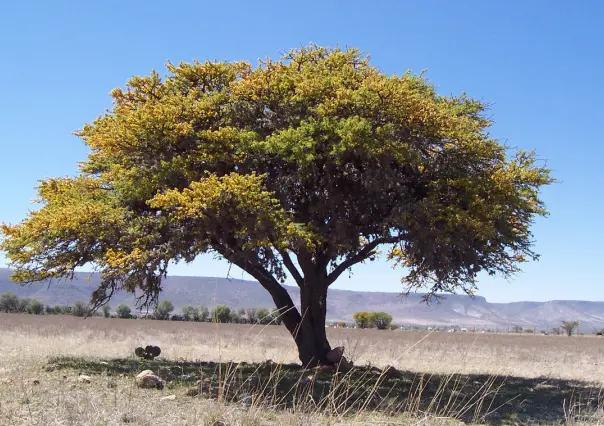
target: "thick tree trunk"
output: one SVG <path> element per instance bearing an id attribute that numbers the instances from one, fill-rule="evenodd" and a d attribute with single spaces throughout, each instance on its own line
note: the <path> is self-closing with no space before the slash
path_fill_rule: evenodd
<path id="1" fill-rule="evenodd" d="M 313 366 L 330 363 L 326 357 L 331 348 L 327 339 L 325 326 L 326 318 L 326 310 L 327 288 L 320 283 L 307 281 L 301 291 L 301 321 L 300 330 L 296 340 L 297 345 L 301 362 L 307 366 Z"/>
<path id="2" fill-rule="evenodd" d="M 327 287 L 317 280 L 305 281 L 300 290 L 301 298 L 301 313 L 295 307 L 291 298 L 283 286 L 270 287 L 270 292 L 274 302 L 280 312 L 284 324 L 294 339 L 297 346 L 299 357 L 303 365 L 312 367 L 321 364 L 329 364 L 326 355 L 331 349 L 327 339 L 325 326 L 326 316 L 326 309 Z"/>

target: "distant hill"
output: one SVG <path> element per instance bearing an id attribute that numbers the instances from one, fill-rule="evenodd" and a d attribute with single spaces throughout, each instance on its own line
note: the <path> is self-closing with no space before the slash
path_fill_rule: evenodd
<path id="1" fill-rule="evenodd" d="M 353 313 L 361 311 L 386 311 L 392 315 L 396 323 L 411 325 L 434 326 L 458 325 L 468 327 L 479 327 L 502 328 L 518 325 L 525 328 L 550 329 L 565 320 L 576 320 L 581 322 L 581 330 L 588 331 L 604 328 L 604 302 L 572 301 L 489 303 L 482 297 L 471 297 L 463 295 L 446 295 L 443 300 L 427 305 L 421 302 L 422 294 L 412 294 L 404 298 L 395 293 L 379 292 L 364 292 L 330 289 L 329 293 L 327 313 L 329 321 L 339 320 L 352 321 Z M 187 304 L 212 306 L 223 304 L 236 308 L 257 307 L 274 307 L 271 296 L 255 281 L 209 277 L 170 276 L 164 281 L 161 299 L 170 300 L 177 309 Z M 87 301 L 99 282 L 99 276 L 95 274 L 79 273 L 73 281 L 43 282 L 22 287 L 12 282 L 9 277 L 10 269 L 0 268 L 0 293 L 11 291 L 21 297 L 33 297 L 46 304 L 69 305 L 78 300 Z M 117 293 L 110 304 L 115 307 L 120 303 L 134 304 L 134 297 L 127 293 Z M 286 286 L 295 303 L 299 304 L 299 293 L 296 287 Z"/>

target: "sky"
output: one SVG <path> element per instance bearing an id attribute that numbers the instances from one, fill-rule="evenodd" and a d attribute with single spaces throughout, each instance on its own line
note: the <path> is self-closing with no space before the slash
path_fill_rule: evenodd
<path id="1" fill-rule="evenodd" d="M 479 294 L 492 302 L 569 299 L 604 300 L 604 281 L 600 272 L 604 227 L 602 223 L 604 204 L 604 145 L 600 128 L 604 117 L 604 26 L 604 2 L 599 0 L 565 1 L 544 0 L 472 1 L 256 1 L 203 2 L 155 1 L 51 2 L 19 0 L 0 3 L 0 222 L 18 223 L 34 206 L 35 187 L 42 178 L 76 174 L 78 162 L 86 159 L 87 149 L 72 133 L 111 107 L 109 92 L 135 75 L 147 75 L 154 69 L 164 75 L 166 61 L 174 62 L 211 59 L 256 61 L 267 56 L 275 58 L 287 50 L 313 43 L 327 46 L 356 47 L 371 55 L 372 63 L 386 73 L 420 72 L 424 71 L 443 95 L 465 93 L 492 104 L 490 114 L 495 121 L 491 135 L 520 149 L 535 149 L 559 181 L 541 193 L 551 213 L 547 218 L 537 220 L 533 228 L 536 251 L 542 255 L 539 261 L 524 265 L 523 272 L 512 279 L 481 277 Z M 333 286 L 342 289 L 398 292 L 403 272 L 380 260 L 353 268 L 351 277 L 343 276 Z M 176 265 L 168 272 L 173 275 L 227 276 L 229 264 L 205 256 L 188 265 Z M 250 278 L 234 267 L 229 276 Z M 0 252 L 0 266 L 7 262 Z"/>

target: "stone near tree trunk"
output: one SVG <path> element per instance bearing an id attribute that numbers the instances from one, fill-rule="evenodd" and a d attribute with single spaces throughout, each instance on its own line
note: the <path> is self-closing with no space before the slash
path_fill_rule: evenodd
<path id="1" fill-rule="evenodd" d="M 152 370 L 144 370 L 136 376 L 135 382 L 138 387 L 150 389 L 151 388 L 163 389 L 163 381 L 158 376 L 154 374 Z"/>
<path id="2" fill-rule="evenodd" d="M 387 366 L 382 372 L 386 377 L 391 378 L 399 378 L 403 377 L 403 374 L 398 370 L 392 366 Z"/>
<path id="3" fill-rule="evenodd" d="M 344 346 L 340 346 L 335 348 L 328 352 L 326 356 L 327 360 L 335 364 L 339 363 L 343 356 L 344 350 Z"/>
<path id="4" fill-rule="evenodd" d="M 341 372 L 347 373 L 353 369 L 353 362 L 348 360 L 344 357 L 341 357 L 341 358 L 338 365 L 338 370 Z"/>

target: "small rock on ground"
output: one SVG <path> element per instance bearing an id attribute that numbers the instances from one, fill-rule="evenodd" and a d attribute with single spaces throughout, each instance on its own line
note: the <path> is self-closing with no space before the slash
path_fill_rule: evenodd
<path id="1" fill-rule="evenodd" d="M 91 383 L 91 377 L 87 375 L 83 375 L 83 374 L 78 377 L 78 381 L 82 383 Z"/>
<path id="2" fill-rule="evenodd" d="M 169 401 L 174 400 L 176 399 L 176 395 L 171 395 L 163 397 L 159 400 L 164 401 Z"/>

